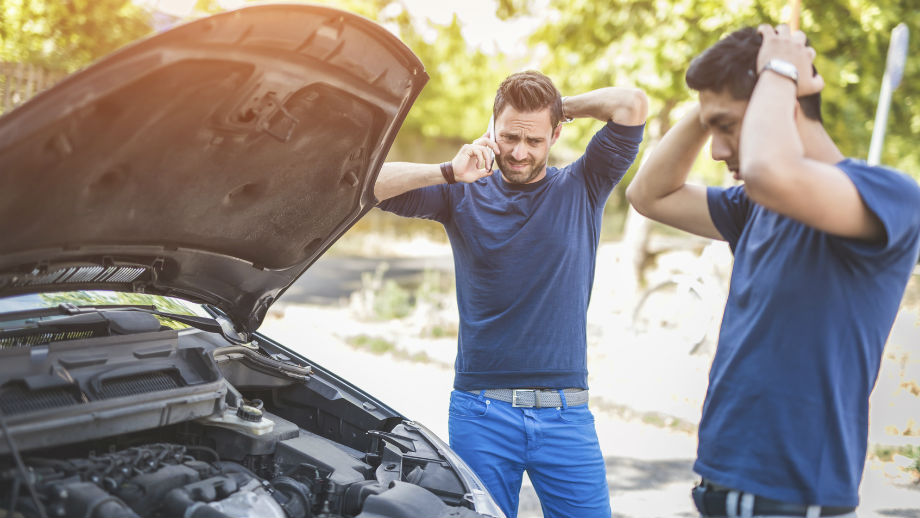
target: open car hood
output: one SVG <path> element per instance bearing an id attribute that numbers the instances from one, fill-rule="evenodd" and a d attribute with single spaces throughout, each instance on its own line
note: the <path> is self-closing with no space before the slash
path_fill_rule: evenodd
<path id="1" fill-rule="evenodd" d="M 373 187 L 379 169 L 409 109 L 428 78 L 419 59 L 391 33 L 364 18 L 324 6 L 254 6 L 195 21 L 130 46 L 71 76 L 0 119 L 0 295 L 79 289 L 106 289 L 167 295 L 215 305 L 232 319 L 240 332 L 248 334 L 260 325 L 268 308 L 341 234 L 374 205 Z"/>

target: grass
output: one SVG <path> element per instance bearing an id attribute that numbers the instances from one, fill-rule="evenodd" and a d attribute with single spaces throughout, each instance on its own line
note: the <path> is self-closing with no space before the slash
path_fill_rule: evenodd
<path id="1" fill-rule="evenodd" d="M 377 355 L 380 355 L 397 350 L 395 344 L 382 338 L 362 334 L 357 336 L 350 337 L 347 339 L 347 343 L 354 348 L 367 351 Z"/>
<path id="2" fill-rule="evenodd" d="M 346 343 L 353 348 L 366 351 L 376 355 L 389 355 L 396 359 L 416 363 L 424 363 L 429 364 L 433 363 L 440 364 L 444 363 L 430 357 L 425 351 L 414 352 L 410 352 L 398 347 L 393 343 L 383 338 L 364 334 L 346 338 Z"/>
<path id="3" fill-rule="evenodd" d="M 443 338 L 456 337 L 458 334 L 458 326 L 454 324 L 440 325 L 435 324 L 430 328 L 423 330 L 422 337 Z"/>
<path id="4" fill-rule="evenodd" d="M 591 408 L 614 415 L 626 420 L 632 420 L 637 419 L 645 424 L 659 428 L 668 429 L 693 434 L 697 432 L 697 423 L 674 416 L 652 411 L 640 411 L 619 403 L 614 402 L 601 396 L 597 396 L 591 395 Z"/>

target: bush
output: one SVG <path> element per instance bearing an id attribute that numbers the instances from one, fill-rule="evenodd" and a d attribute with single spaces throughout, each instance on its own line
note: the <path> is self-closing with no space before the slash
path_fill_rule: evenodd
<path id="1" fill-rule="evenodd" d="M 894 461 L 897 454 L 911 460 L 911 462 L 904 468 L 920 481 L 920 445 L 903 445 L 899 446 L 883 445 L 875 445 L 872 450 L 872 454 L 880 460 L 886 462 Z"/>

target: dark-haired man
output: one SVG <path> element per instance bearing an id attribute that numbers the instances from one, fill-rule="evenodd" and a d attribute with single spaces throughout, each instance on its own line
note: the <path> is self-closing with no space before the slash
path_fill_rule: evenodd
<path id="1" fill-rule="evenodd" d="M 668 132 L 628 189 L 629 200 L 642 214 L 687 231 L 728 242 L 735 257 L 729 293 L 699 430 L 698 458 L 693 469 L 704 478 L 692 494 L 703 516 L 854 516 L 867 445 L 868 398 L 878 373 L 883 348 L 920 247 L 920 190 L 913 180 L 895 171 L 844 157 L 823 127 L 819 110 L 823 81 L 812 69 L 814 54 L 802 32 L 792 33 L 784 26 L 735 31 L 693 60 L 686 75 L 688 85 L 699 92 L 700 105 Z M 685 184 L 692 163 L 710 136 L 713 159 L 722 161 L 745 184 L 725 189 Z"/>
<path id="2" fill-rule="evenodd" d="M 508 517 L 516 516 L 523 471 L 527 470 L 547 517 L 607 517 L 611 515 L 605 465 L 587 403 L 586 312 L 591 291 L 602 213 L 608 196 L 634 160 L 642 134 L 647 111 L 646 95 L 635 89 L 609 87 L 563 99 L 549 78 L 535 71 L 510 75 L 499 87 L 493 105 L 495 141 L 484 138 L 463 147 L 451 161 L 441 164 L 386 163 L 374 189 L 382 209 L 402 215 L 436 220 L 445 226 L 454 254 L 460 325 L 454 383 L 449 412 L 450 445 L 478 473 Z M 559 137 L 564 118 L 589 117 L 605 122 L 577 161 L 562 168 L 546 167 L 549 150 Z M 493 174 L 491 152 L 495 154 L 498 174 Z"/>

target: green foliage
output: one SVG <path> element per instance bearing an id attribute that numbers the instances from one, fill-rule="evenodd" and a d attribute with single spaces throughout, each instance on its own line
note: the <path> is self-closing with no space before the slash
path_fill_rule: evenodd
<path id="1" fill-rule="evenodd" d="M 882 161 L 920 178 L 920 149 L 915 145 L 920 130 L 920 18 L 916 14 L 916 4 L 889 0 L 876 2 L 838 0 L 833 2 L 825 2 L 820 13 L 803 12 L 803 25 L 818 53 L 817 65 L 828 85 L 823 92 L 825 120 L 828 130 L 848 156 L 866 157 L 868 151 L 887 53 L 891 30 L 902 21 L 907 23 L 910 33 L 908 56 L 902 82 L 893 95 Z"/>
<path id="2" fill-rule="evenodd" d="M 385 320 L 403 318 L 409 315 L 414 307 L 414 301 L 410 292 L 391 279 L 384 279 L 384 274 L 389 268 L 389 263 L 381 262 L 373 272 L 363 272 L 361 278 L 361 289 L 356 293 L 361 311 L 366 318 Z"/>
<path id="3" fill-rule="evenodd" d="M 434 325 L 421 336 L 424 336 L 434 338 L 447 338 L 456 337 L 458 334 L 458 329 L 456 325 L 445 326 L 439 325 Z"/>
<path id="4" fill-rule="evenodd" d="M 442 307 L 445 297 L 451 297 L 454 292 L 454 280 L 451 274 L 433 270 L 425 270 L 422 275 L 422 279 L 418 286 L 412 289 L 402 286 L 393 279 L 383 279 L 383 275 L 388 268 L 387 263 L 381 263 L 374 273 L 366 272 L 362 274 L 362 290 L 372 301 L 373 314 L 375 318 L 382 320 L 388 320 L 407 317 L 421 304 L 431 307 Z"/>
<path id="5" fill-rule="evenodd" d="M 363 349 L 378 355 L 393 352 L 396 348 L 394 343 L 379 337 L 371 336 L 362 334 L 357 336 L 351 337 L 347 339 L 347 343 L 351 346 L 357 349 Z"/>
<path id="6" fill-rule="evenodd" d="M 383 320 L 388 320 L 396 318 L 403 318 L 409 315 L 413 307 L 413 303 L 410 292 L 391 279 L 388 279 L 383 282 L 382 287 L 377 293 L 374 302 L 374 312 L 377 317 Z"/>
<path id="7" fill-rule="evenodd" d="M 911 472 L 916 476 L 920 476 L 920 445 L 903 445 L 899 446 L 881 445 L 875 445 L 872 449 L 872 454 L 880 460 L 886 462 L 892 461 L 895 454 L 905 456 L 912 461 L 906 468 L 907 471 Z"/>
<path id="8" fill-rule="evenodd" d="M 400 131 L 425 137 L 459 137 L 467 142 L 481 136 L 487 128 L 495 92 L 499 84 L 510 72 L 510 67 L 502 56 L 488 56 L 480 51 L 469 49 L 462 35 L 461 26 L 455 16 L 449 25 L 426 24 L 437 33 L 432 42 L 427 41 L 414 26 L 409 12 L 403 11 L 391 21 L 398 25 L 400 37 L 416 54 L 425 66 L 430 79 L 411 110 Z"/>
<path id="9" fill-rule="evenodd" d="M 745 25 L 774 24 L 788 18 L 787 0 L 736 0 L 728 4 L 720 0 L 550 0 L 545 23 L 530 37 L 537 54 L 546 56 L 539 67 L 557 80 L 560 90 L 571 94 L 613 84 L 638 86 L 647 92 L 651 100 L 649 130 L 651 141 L 661 136 L 677 118 L 678 108 L 696 97 L 684 84 L 684 74 L 691 59 L 726 34 Z M 846 155 L 864 158 L 867 154 L 891 28 L 901 21 L 907 21 L 911 34 L 909 57 L 903 82 L 895 94 L 882 161 L 920 177 L 920 149 L 914 143 L 920 130 L 920 45 L 920 20 L 911 1 L 826 0 L 810 4 L 805 1 L 800 23 L 818 53 L 817 66 L 825 79 L 824 112 L 829 132 Z M 565 128 L 564 143 L 584 142 L 594 125 L 581 123 Z M 501 5 L 507 16 L 521 15 L 529 3 L 521 0 L 502 0 Z"/>
<path id="10" fill-rule="evenodd" d="M 43 303 L 50 307 L 61 304 L 86 305 L 141 305 L 154 306 L 157 311 L 186 315 L 197 315 L 192 309 L 178 300 L 167 297 L 138 293 L 97 291 L 77 291 L 73 292 L 64 292 L 44 293 L 38 294 Z M 190 326 L 163 317 L 155 317 L 164 325 L 173 329 L 182 329 Z"/>
<path id="11" fill-rule="evenodd" d="M 355 349 L 364 350 L 376 355 L 381 355 L 388 354 L 397 359 L 409 361 L 415 363 L 430 363 L 435 361 L 423 351 L 412 353 L 397 347 L 391 342 L 382 338 L 363 334 L 347 338 L 346 343 Z"/>
<path id="12" fill-rule="evenodd" d="M 500 19 L 505 20 L 511 17 L 516 13 L 530 10 L 533 6 L 532 0 L 498 0 L 496 14 Z"/>
<path id="13" fill-rule="evenodd" d="M 416 300 L 425 302 L 434 305 L 439 305 L 445 296 L 453 294 L 455 289 L 455 280 L 453 275 L 449 273 L 431 269 L 425 269 L 422 274 L 422 280 L 415 292 L 415 296 Z"/>
<path id="14" fill-rule="evenodd" d="M 531 53 L 522 59 L 536 60 L 535 65 L 553 78 L 564 93 L 571 94 L 613 84 L 638 86 L 648 92 L 651 102 L 648 143 L 662 135 L 696 96 L 684 85 L 684 73 L 691 59 L 722 36 L 744 25 L 775 23 L 788 18 L 788 0 L 556 0 L 498 0 L 496 14 L 504 19 L 533 14 L 538 7 L 543 24 L 530 36 Z M 882 161 L 920 177 L 920 148 L 915 143 L 920 127 L 920 22 L 912 2 L 902 0 L 826 0 L 804 4 L 800 22 L 818 52 L 817 66 L 826 80 L 824 111 L 828 129 L 847 156 L 866 157 L 891 28 L 904 20 L 912 33 L 904 79 L 894 95 Z M 468 47 L 456 18 L 444 26 L 416 20 L 397 0 L 318 0 L 323 3 L 355 12 L 393 28 L 422 61 L 431 78 L 408 116 L 401 133 L 425 139 L 445 138 L 468 142 L 484 132 L 497 84 L 517 66 L 505 55 L 490 56 Z M 150 32 L 150 15 L 131 0 L 0 0 L 0 61 L 32 63 L 72 71 Z M 566 127 L 558 147 L 564 157 L 581 148 L 598 126 L 591 121 L 579 121 Z M 699 162 L 703 177 L 717 180 L 722 170 Z M 197 9 L 208 12 L 219 10 L 216 0 L 198 0 Z"/>
<path id="15" fill-rule="evenodd" d="M 52 69 L 73 71 L 121 47 L 150 33 L 151 29 L 149 15 L 130 0 L 0 0 L 0 61 L 16 62 L 36 64 Z"/>

